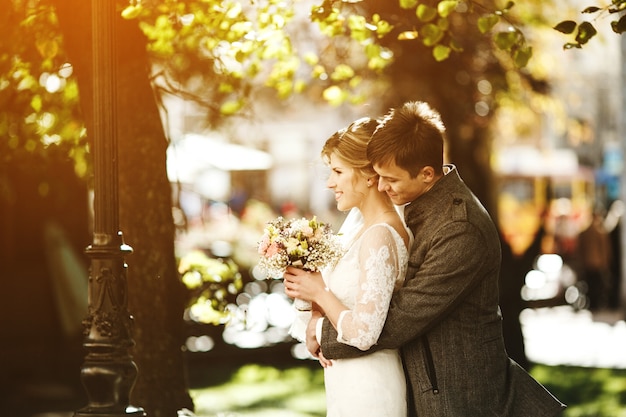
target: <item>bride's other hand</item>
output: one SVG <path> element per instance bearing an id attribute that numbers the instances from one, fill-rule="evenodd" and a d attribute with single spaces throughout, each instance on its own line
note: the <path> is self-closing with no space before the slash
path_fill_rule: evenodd
<path id="1" fill-rule="evenodd" d="M 310 272 L 294 267 L 287 267 L 286 272 L 283 274 L 285 290 L 285 294 L 291 298 L 297 298 L 302 300 L 314 302 L 319 299 L 320 294 L 324 292 L 326 287 L 320 272 Z"/>

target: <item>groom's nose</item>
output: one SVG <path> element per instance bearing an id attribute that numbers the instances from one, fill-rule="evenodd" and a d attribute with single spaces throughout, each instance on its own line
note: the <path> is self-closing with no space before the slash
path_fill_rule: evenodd
<path id="1" fill-rule="evenodd" d="M 387 191 L 387 189 L 388 185 L 386 181 L 385 182 L 381 176 L 378 180 L 378 191 L 382 192 Z"/>

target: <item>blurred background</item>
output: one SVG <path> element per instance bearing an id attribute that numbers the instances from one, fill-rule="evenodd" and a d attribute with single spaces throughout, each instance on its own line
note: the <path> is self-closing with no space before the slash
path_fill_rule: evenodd
<path id="1" fill-rule="evenodd" d="M 269 279 L 257 270 L 257 245 L 266 222 L 280 215 L 290 218 L 315 215 L 338 230 L 343 220 L 325 186 L 326 170 L 319 155 L 323 142 L 336 131 L 363 116 L 377 117 L 408 100 L 425 100 L 439 110 L 447 127 L 446 158 L 485 205 L 499 227 L 503 252 L 500 297 L 508 353 L 569 406 L 566 416 L 626 416 L 626 351 L 624 243 L 624 39 L 611 29 L 611 16 L 593 21 L 596 35 L 567 35 L 552 28 L 562 20 L 582 21 L 580 2 L 528 1 L 510 4 L 453 1 L 449 12 L 438 2 L 381 2 L 206 2 L 119 3 L 117 68 L 118 87 L 120 228 L 134 251 L 129 257 L 129 309 L 135 320 L 133 356 L 140 369 L 132 399 L 154 415 L 183 415 L 193 407 L 198 415 L 324 416 L 322 370 L 287 333 L 295 313 L 279 279 Z M 5 0 L 6 12 L 0 21 L 0 152 L 0 330 L 0 414 L 15 417 L 69 416 L 88 401 L 79 376 L 84 358 L 82 322 L 88 310 L 89 259 L 84 250 L 92 241 L 94 215 L 92 110 L 90 4 L 61 1 L 31 3 Z"/>

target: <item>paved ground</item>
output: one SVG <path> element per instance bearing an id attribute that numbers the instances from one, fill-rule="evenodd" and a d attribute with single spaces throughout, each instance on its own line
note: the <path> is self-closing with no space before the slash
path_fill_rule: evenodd
<path id="1" fill-rule="evenodd" d="M 623 312 L 607 311 L 592 313 L 586 310 L 582 311 L 574 311 L 571 307 L 565 306 L 524 310 L 520 317 L 524 335 L 526 355 L 530 361 L 550 365 L 571 365 L 587 367 L 612 368 L 626 368 L 626 325 Z"/>

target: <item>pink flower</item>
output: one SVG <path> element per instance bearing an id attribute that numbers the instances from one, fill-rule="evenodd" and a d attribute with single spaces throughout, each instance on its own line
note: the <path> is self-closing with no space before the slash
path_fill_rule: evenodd
<path id="1" fill-rule="evenodd" d="M 270 244 L 270 240 L 268 235 L 266 233 L 262 238 L 258 248 L 258 253 L 262 255 L 265 254 Z"/>
<path id="2" fill-rule="evenodd" d="M 276 242 L 272 242 L 267 248 L 265 252 L 265 256 L 268 257 L 270 257 L 276 254 L 280 251 L 280 247 Z"/>

